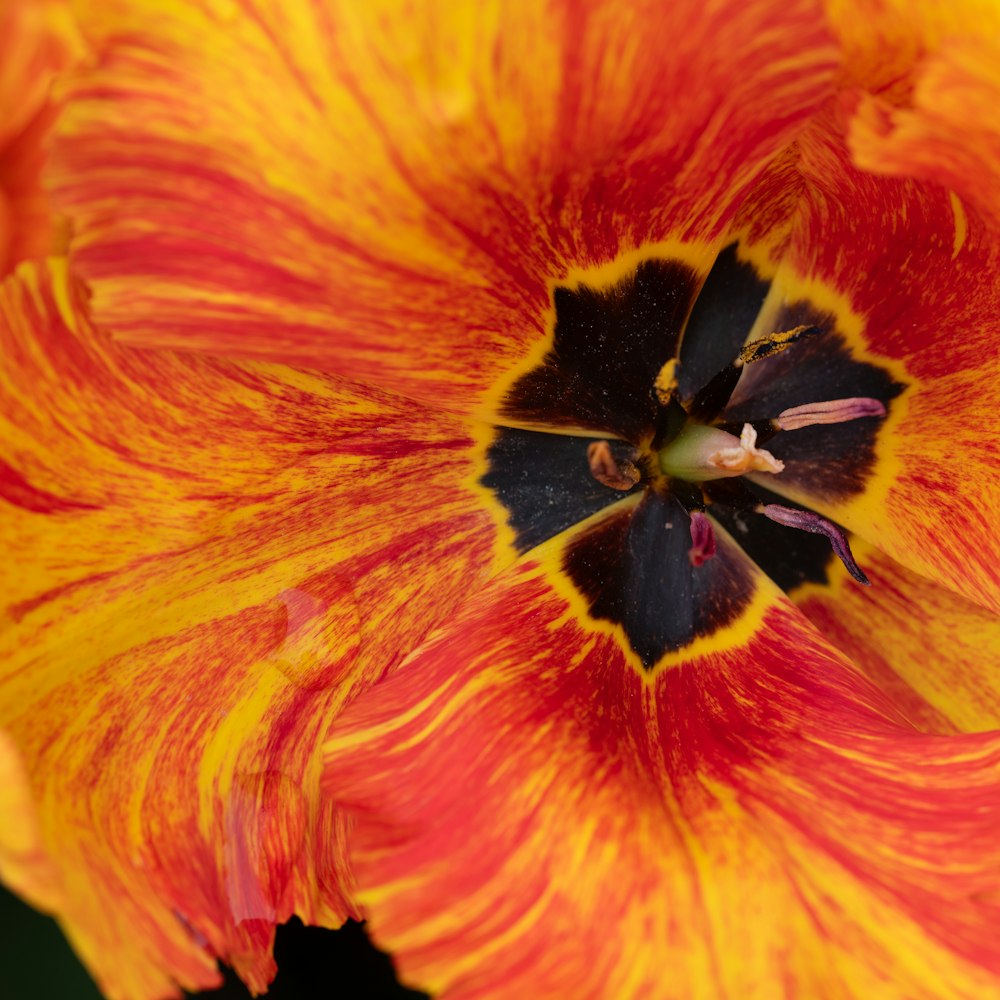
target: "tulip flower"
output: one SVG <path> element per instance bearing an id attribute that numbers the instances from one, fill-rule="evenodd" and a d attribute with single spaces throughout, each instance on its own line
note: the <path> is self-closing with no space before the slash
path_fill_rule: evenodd
<path id="1" fill-rule="evenodd" d="M 991 9 L 791 2 L 376 3 L 232 0 L 81 0 L 73 5 L 88 53 L 62 80 L 46 184 L 73 229 L 68 256 L 22 264 L 0 293 L 6 623 L 0 681 L 0 776 L 15 826 L 0 832 L 0 876 L 58 917 L 108 997 L 149 998 L 215 985 L 219 958 L 259 992 L 273 976 L 273 928 L 293 914 L 326 927 L 361 917 L 407 983 L 448 998 L 980 998 L 1000 990 L 1000 572 L 1000 462 L 990 426 L 999 405 L 998 54 Z"/>

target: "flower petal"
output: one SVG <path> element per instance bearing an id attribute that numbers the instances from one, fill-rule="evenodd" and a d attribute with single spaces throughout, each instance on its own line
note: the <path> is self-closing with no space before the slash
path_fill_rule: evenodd
<path id="1" fill-rule="evenodd" d="M 849 125 L 849 141 L 854 160 L 863 170 L 933 181 L 955 191 L 996 223 L 1000 220 L 1000 11 L 990 0 L 961 0 L 948 4 L 929 2 L 858 3 L 854 0 L 834 0 L 829 4 L 831 23 L 845 47 L 845 83 L 857 88 L 844 103 L 853 113 Z"/>
<path id="2" fill-rule="evenodd" d="M 308 921 L 334 924 L 353 912 L 343 870 L 343 821 L 318 797 L 316 748 L 341 705 L 388 669 L 492 567 L 493 519 L 463 481 L 474 473 L 470 429 L 409 402 L 288 369 L 121 348 L 93 330 L 83 313 L 84 294 L 55 261 L 47 269 L 24 268 L 4 287 L 0 315 L 4 367 L 0 389 L 0 528 L 5 546 L 0 721 L 20 750 L 37 805 L 42 840 L 66 887 L 59 916 L 104 990 L 113 997 L 163 996 L 174 982 L 194 989 L 218 982 L 213 955 L 225 957 L 258 992 L 274 972 L 270 951 L 274 925 L 296 912 Z"/>
<path id="3" fill-rule="evenodd" d="M 803 587 L 789 595 L 830 641 L 862 667 L 916 726 L 928 732 L 980 731 L 1000 728 L 1000 679 L 995 668 L 1000 659 L 1000 617 L 901 566 L 873 546 L 857 542 L 854 554 L 872 580 L 870 589 L 853 585 L 846 572 L 834 560 L 827 566 L 828 584 Z"/>
<path id="4" fill-rule="evenodd" d="M 18 261 L 52 252 L 65 235 L 55 225 L 41 185 L 41 172 L 44 158 L 43 145 L 50 133 L 55 113 L 48 96 L 54 75 L 72 65 L 84 51 L 66 0 L 4 0 L 0 5 L 0 277 L 8 273 Z"/>
<path id="5" fill-rule="evenodd" d="M 788 488 L 780 477 L 768 477 L 766 487 L 812 507 L 878 546 L 897 561 L 987 607 L 1000 611 L 1000 537 L 995 529 L 995 513 L 1000 507 L 1000 457 L 990 438 L 1000 404 L 1000 371 L 997 364 L 997 318 L 1000 313 L 1000 239 L 994 230 L 935 185 L 875 177 L 852 167 L 832 116 L 819 124 L 801 144 L 801 171 L 807 184 L 785 261 L 772 286 L 769 308 L 795 311 L 803 301 L 825 313 L 854 357 L 883 371 L 904 390 L 892 400 L 885 392 L 863 390 L 887 403 L 890 416 L 879 426 L 867 479 L 847 490 L 833 489 L 829 477 L 836 455 L 816 447 L 810 482 L 805 472 Z M 767 445 L 793 469 L 779 441 L 786 436 L 811 435 L 817 440 L 851 441 L 862 421 L 784 432 Z M 832 384 L 830 398 L 845 394 Z"/>
<path id="6" fill-rule="evenodd" d="M 836 55 L 816 2 L 768 0 L 710 7 L 697 2 L 619 4 L 612 0 L 429 4 L 340 2 L 263 4 L 248 0 L 163 5 L 155 0 L 91 0 L 77 5 L 99 61 L 68 89 L 72 104 L 60 124 L 53 181 L 61 204 L 77 221 L 77 262 L 95 290 L 95 317 L 125 340 L 281 360 L 336 371 L 451 407 L 496 407 L 482 397 L 534 350 L 543 350 L 553 283 L 647 243 L 693 239 L 703 271 L 742 195 L 765 163 L 787 144 L 831 90 Z"/>
<path id="7" fill-rule="evenodd" d="M 326 789 L 355 817 L 350 856 L 375 939 L 393 951 L 404 978 L 450 998 L 529 996 L 539 998 L 776 996 L 970 998 L 997 990 L 1000 965 L 991 928 L 997 887 L 1000 736 L 932 737 L 920 735 L 774 592 L 763 618 L 736 649 L 709 649 L 646 680 L 629 667 L 615 642 L 582 625 L 529 559 L 471 598 L 456 618 L 370 695 L 362 695 L 340 718 L 327 752 Z"/>
<path id="8" fill-rule="evenodd" d="M 0 732 L 0 814 L 5 818 L 0 830 L 0 879 L 39 908 L 53 909 L 62 901 L 61 887 L 56 869 L 45 852 L 38 824 L 29 781 L 16 745 L 6 733 Z"/>

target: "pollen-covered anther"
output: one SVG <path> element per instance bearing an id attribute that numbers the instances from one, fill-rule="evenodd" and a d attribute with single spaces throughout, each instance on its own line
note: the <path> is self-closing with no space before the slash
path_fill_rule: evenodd
<path id="1" fill-rule="evenodd" d="M 628 491 L 639 482 L 641 475 L 637 467 L 631 462 L 618 463 L 613 455 L 608 441 L 595 441 L 588 446 L 587 457 L 591 474 L 597 481 L 610 488 L 622 491 Z"/>
<path id="2" fill-rule="evenodd" d="M 694 511 L 690 516 L 690 531 L 692 544 L 688 554 L 692 567 L 699 567 L 707 560 L 716 554 L 716 543 L 711 521 L 702 511 Z"/>
<path id="3" fill-rule="evenodd" d="M 678 387 L 677 372 L 677 358 L 669 359 L 663 366 L 654 381 L 654 390 L 661 405 L 668 406 Z"/>
<path id="4" fill-rule="evenodd" d="M 867 417 L 880 417 L 886 415 L 886 408 L 881 401 L 868 397 L 852 397 L 842 399 L 806 404 L 789 408 L 781 412 L 772 422 L 775 427 L 781 430 L 792 430 L 814 425 L 839 423 Z"/>
<path id="5" fill-rule="evenodd" d="M 801 325 L 791 329 L 772 333 L 764 337 L 750 342 L 743 347 L 734 363 L 738 367 L 765 359 L 783 351 L 802 340 L 816 335 L 822 332 L 821 328 L 809 325 Z"/>
<path id="6" fill-rule="evenodd" d="M 765 450 L 756 447 L 757 433 L 751 424 L 745 423 L 737 446 L 719 449 L 708 456 L 709 464 L 727 473 L 740 475 L 750 472 L 780 473 L 784 468 L 784 463 Z"/>

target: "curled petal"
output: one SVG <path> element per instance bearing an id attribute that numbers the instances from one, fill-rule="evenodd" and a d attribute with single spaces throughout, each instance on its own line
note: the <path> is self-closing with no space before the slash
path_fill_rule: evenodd
<path id="1" fill-rule="evenodd" d="M 0 570 L 4 621 L 0 675 L 0 725 L 16 746 L 35 806 L 39 845 L 65 890 L 54 902 L 57 914 L 105 993 L 140 1000 L 218 984 L 216 955 L 231 963 L 254 990 L 263 991 L 274 971 L 271 947 L 275 925 L 294 914 L 330 926 L 357 912 L 344 867 L 344 820 L 318 793 L 316 750 L 343 705 L 397 662 L 492 565 L 493 520 L 460 484 L 474 473 L 469 429 L 407 401 L 290 369 L 120 348 L 92 328 L 84 311 L 85 291 L 67 277 L 64 261 L 21 268 L 0 293 L 0 459 L 0 536 L 8 556 Z M 0 855 L 5 870 L 15 827 L 4 823 Z M 35 898 L 33 885 L 15 876 L 13 884 Z"/>
<path id="2" fill-rule="evenodd" d="M 44 846 L 30 784 L 16 744 L 7 734 L 0 731 L 0 814 L 5 818 L 0 827 L 0 878 L 5 884 L 40 908 L 53 911 L 63 900 L 63 890 L 56 865 L 49 858 Z"/>
<path id="3" fill-rule="evenodd" d="M 987 0 L 964 0 L 944 5 L 927 0 L 910 3 L 859 4 L 856 0 L 830 0 L 831 23 L 845 47 L 844 86 L 854 88 L 845 94 L 849 142 L 854 161 L 863 169 L 881 174 L 931 181 L 958 193 L 964 202 L 996 223 L 1000 223 L 1000 122 L 997 111 L 1000 92 L 1000 11 Z"/>
<path id="4" fill-rule="evenodd" d="M 83 54 L 84 46 L 66 0 L 5 0 L 0 5 L 0 278 L 21 260 L 50 253 L 65 242 L 64 228 L 56 223 L 42 189 L 41 174 L 45 157 L 44 149 L 56 114 L 50 91 L 55 74 L 72 66 Z"/>

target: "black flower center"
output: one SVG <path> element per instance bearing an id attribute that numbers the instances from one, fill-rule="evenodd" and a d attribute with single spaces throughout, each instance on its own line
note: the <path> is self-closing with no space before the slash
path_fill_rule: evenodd
<path id="1" fill-rule="evenodd" d="M 856 574 L 843 531 L 785 496 L 790 492 L 841 500 L 862 491 L 875 468 L 877 432 L 902 386 L 885 370 L 854 355 L 833 314 L 803 300 L 772 304 L 769 286 L 732 246 L 721 253 L 705 281 L 682 260 L 649 258 L 611 285 L 556 286 L 551 344 L 539 364 L 516 379 L 504 396 L 502 416 L 516 426 L 498 428 L 486 452 L 487 470 L 481 481 L 503 505 L 517 551 L 527 552 L 552 539 L 559 571 L 570 581 L 591 619 L 615 631 L 638 665 L 647 670 L 700 639 L 708 639 L 737 621 L 751 605 L 758 585 L 754 562 L 783 589 L 827 581 L 828 562 L 838 553 Z M 761 333 L 762 317 L 772 327 Z"/>

